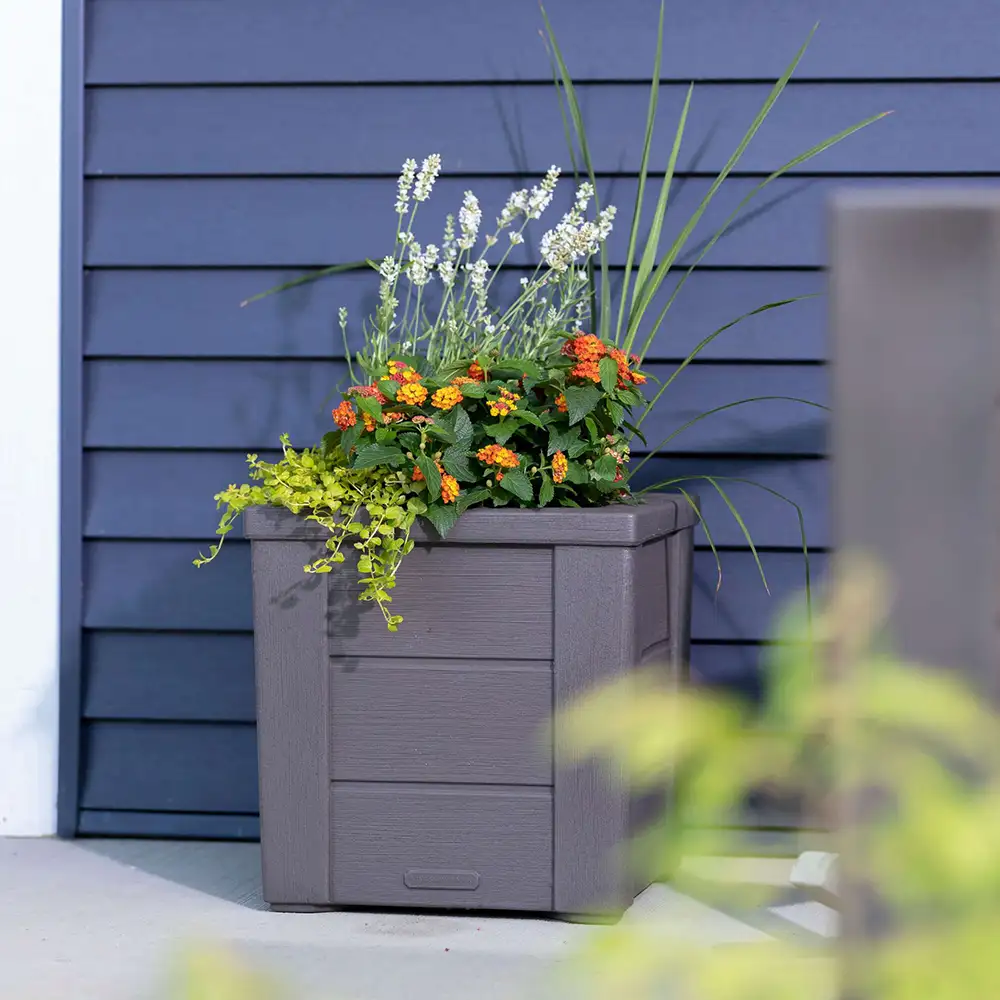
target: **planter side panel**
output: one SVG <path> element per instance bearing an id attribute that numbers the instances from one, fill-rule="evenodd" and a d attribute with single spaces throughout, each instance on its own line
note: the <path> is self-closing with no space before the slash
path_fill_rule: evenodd
<path id="1" fill-rule="evenodd" d="M 261 541 L 252 543 L 263 888 L 264 899 L 272 904 L 325 905 L 331 901 L 328 733 L 326 708 L 329 665 L 326 631 L 327 576 L 303 574 L 303 566 L 322 553 L 321 543 L 302 541 Z"/>

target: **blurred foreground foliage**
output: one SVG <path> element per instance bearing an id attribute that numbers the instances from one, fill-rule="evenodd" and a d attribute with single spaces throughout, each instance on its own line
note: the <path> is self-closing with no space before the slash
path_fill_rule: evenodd
<path id="1" fill-rule="evenodd" d="M 805 790 L 811 817 L 839 830 L 840 843 L 865 866 L 847 871 L 876 894 L 886 919 L 854 941 L 814 946 L 788 939 L 709 947 L 655 924 L 631 919 L 591 934 L 588 946 L 562 970 L 552 995 L 599 1000 L 812 1000 L 836 996 L 856 1000 L 986 1000 L 1000 995 L 1000 719 L 956 674 L 906 661 L 892 654 L 886 631 L 891 591 L 875 565 L 857 558 L 841 559 L 817 610 L 798 602 L 781 615 L 770 651 L 770 684 L 766 704 L 754 708 L 696 690 L 669 688 L 655 671 L 592 693 L 565 713 L 560 727 L 562 755 L 601 758 L 612 771 L 649 790 L 672 784 L 672 802 L 662 822 L 631 846 L 628 858 L 650 878 L 674 871 L 679 887 L 687 888 L 678 859 L 734 852 L 733 834 L 726 832 L 749 790 L 764 786 Z M 179 983 L 178 1000 L 277 1000 L 279 993 L 223 952 L 195 951 L 188 956 Z M 765 905 L 774 888 L 698 883 L 697 893 L 712 904 Z M 865 801 L 865 822 L 851 821 Z"/>

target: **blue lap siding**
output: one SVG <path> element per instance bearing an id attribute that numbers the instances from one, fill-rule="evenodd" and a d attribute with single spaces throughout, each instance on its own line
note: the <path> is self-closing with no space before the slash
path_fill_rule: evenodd
<path id="1" fill-rule="evenodd" d="M 82 260 L 69 260 L 68 288 L 82 280 L 81 344 L 66 336 L 68 378 L 82 366 L 82 407 L 65 468 L 82 465 L 81 503 L 66 516 L 67 550 L 79 553 L 83 586 L 79 643 L 79 698 L 68 668 L 66 701 L 82 722 L 65 730 L 61 828 L 82 833 L 246 838 L 256 836 L 256 771 L 249 561 L 247 544 L 234 536 L 215 565 L 196 571 L 190 561 L 215 530 L 214 491 L 243 475 L 245 452 L 273 450 L 280 432 L 309 443 L 329 427 L 328 394 L 344 372 L 335 309 L 343 302 L 356 319 L 371 306 L 375 289 L 368 274 L 349 274 L 240 309 L 242 299 L 313 267 L 383 254 L 392 234 L 394 179 L 403 158 L 440 151 L 446 168 L 431 205 L 438 219 L 473 187 L 491 218 L 514 183 L 567 160 L 535 0 L 332 3 L 322 0 L 87 0 L 85 22 Z M 779 74 L 818 20 L 823 23 L 796 77 L 695 235 L 694 246 L 771 170 L 815 142 L 875 112 L 895 114 L 773 184 L 750 215 L 716 246 L 682 293 L 652 348 L 650 368 L 663 377 L 714 328 L 767 301 L 823 291 L 826 198 L 848 181 L 868 184 L 989 183 L 1000 173 L 1000 66 L 993 43 L 1000 30 L 1000 8 L 986 0 L 855 5 L 838 0 L 669 0 L 656 163 L 661 170 L 688 80 L 698 80 L 666 235 L 686 222 Z M 697 681 L 752 693 L 760 686 L 759 653 L 780 602 L 805 582 L 798 525 L 793 509 L 767 492 L 735 484 L 731 493 L 760 549 L 772 595 L 765 593 L 744 537 L 721 500 L 700 489 L 725 572 L 721 591 L 703 533 L 697 554 L 692 674 Z M 652 0 L 550 0 L 548 8 L 581 91 L 602 191 L 628 218 L 636 184 L 657 6 Z M 773 400 L 725 411 L 689 429 L 644 470 L 652 481 L 686 473 L 749 477 L 801 504 L 817 573 L 830 545 L 825 415 L 817 408 Z M 755 318 L 721 336 L 677 381 L 649 422 L 657 439 L 701 411 L 750 396 L 791 396 L 826 402 L 825 303 L 814 298 Z M 623 265 L 628 235 L 624 223 L 608 245 L 612 266 Z"/>

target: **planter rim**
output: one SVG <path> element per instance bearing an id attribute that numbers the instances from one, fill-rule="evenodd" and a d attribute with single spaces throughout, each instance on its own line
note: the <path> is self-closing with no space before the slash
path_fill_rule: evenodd
<path id="1" fill-rule="evenodd" d="M 419 520 L 414 526 L 410 537 L 419 544 L 559 545 L 632 547 L 693 526 L 698 518 L 689 501 L 682 494 L 648 494 L 638 505 L 618 504 L 589 508 L 554 507 L 537 509 L 507 508 L 494 509 L 478 508 L 464 513 L 446 539 L 442 540 L 434 530 Z M 328 537 L 327 528 L 281 507 L 257 506 L 246 509 L 243 518 L 243 535 L 252 540 L 320 540 Z"/>

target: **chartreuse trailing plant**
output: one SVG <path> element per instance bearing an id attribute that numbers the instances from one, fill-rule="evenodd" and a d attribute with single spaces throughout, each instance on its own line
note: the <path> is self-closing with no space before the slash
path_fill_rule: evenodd
<path id="1" fill-rule="evenodd" d="M 437 154 L 405 162 L 397 182 L 393 249 L 379 262 L 368 262 L 379 274 L 378 303 L 362 326 L 364 346 L 353 358 L 347 350 L 349 317 L 342 308 L 339 317 L 351 383 L 332 412 L 334 427 L 319 447 L 298 453 L 284 440 L 284 456 L 272 465 L 248 456 L 255 485 L 233 486 L 215 496 L 224 511 L 217 533 L 225 535 L 246 506 L 263 503 L 281 506 L 330 528 L 329 553 L 306 570 L 327 572 L 342 557 L 346 540 L 357 553 L 363 599 L 376 601 L 393 631 L 402 619 L 388 610 L 399 562 L 412 546 L 410 531 L 417 516 L 426 519 L 443 537 L 469 507 L 591 506 L 636 500 L 629 483 L 645 462 L 700 419 L 754 400 L 743 400 L 707 411 L 682 425 L 650 450 L 641 428 L 665 391 L 706 345 L 746 318 L 796 300 L 769 303 L 707 335 L 653 394 L 643 394 L 650 375 L 641 366 L 673 300 L 692 271 L 758 190 L 880 116 L 864 121 L 815 146 L 764 179 L 705 243 L 652 323 L 647 320 L 654 299 L 711 201 L 755 134 L 802 56 L 799 51 L 696 211 L 669 245 L 659 246 L 691 97 L 688 92 L 645 243 L 638 236 L 651 160 L 662 47 L 663 7 L 636 200 L 630 227 L 624 279 L 617 298 L 612 294 L 604 245 L 617 217 L 614 205 L 601 207 L 583 121 L 572 80 L 546 17 L 558 93 L 568 116 L 568 136 L 578 184 L 568 210 L 539 237 L 535 270 L 521 277 L 517 297 L 499 299 L 495 279 L 552 204 L 561 173 L 555 165 L 533 186 L 513 191 L 491 225 L 471 190 L 432 241 L 417 232 L 443 164 Z M 764 575 L 751 534 L 719 477 L 702 476 L 732 511 Z M 648 451 L 647 457 L 630 471 L 630 449 L 637 438 Z M 279 287 L 276 291 L 344 268 L 340 264 Z M 678 487 L 686 495 L 682 476 L 646 488 Z M 211 561 L 219 550 L 215 546 L 195 564 Z M 577 146 L 588 176 L 579 179 Z"/>

